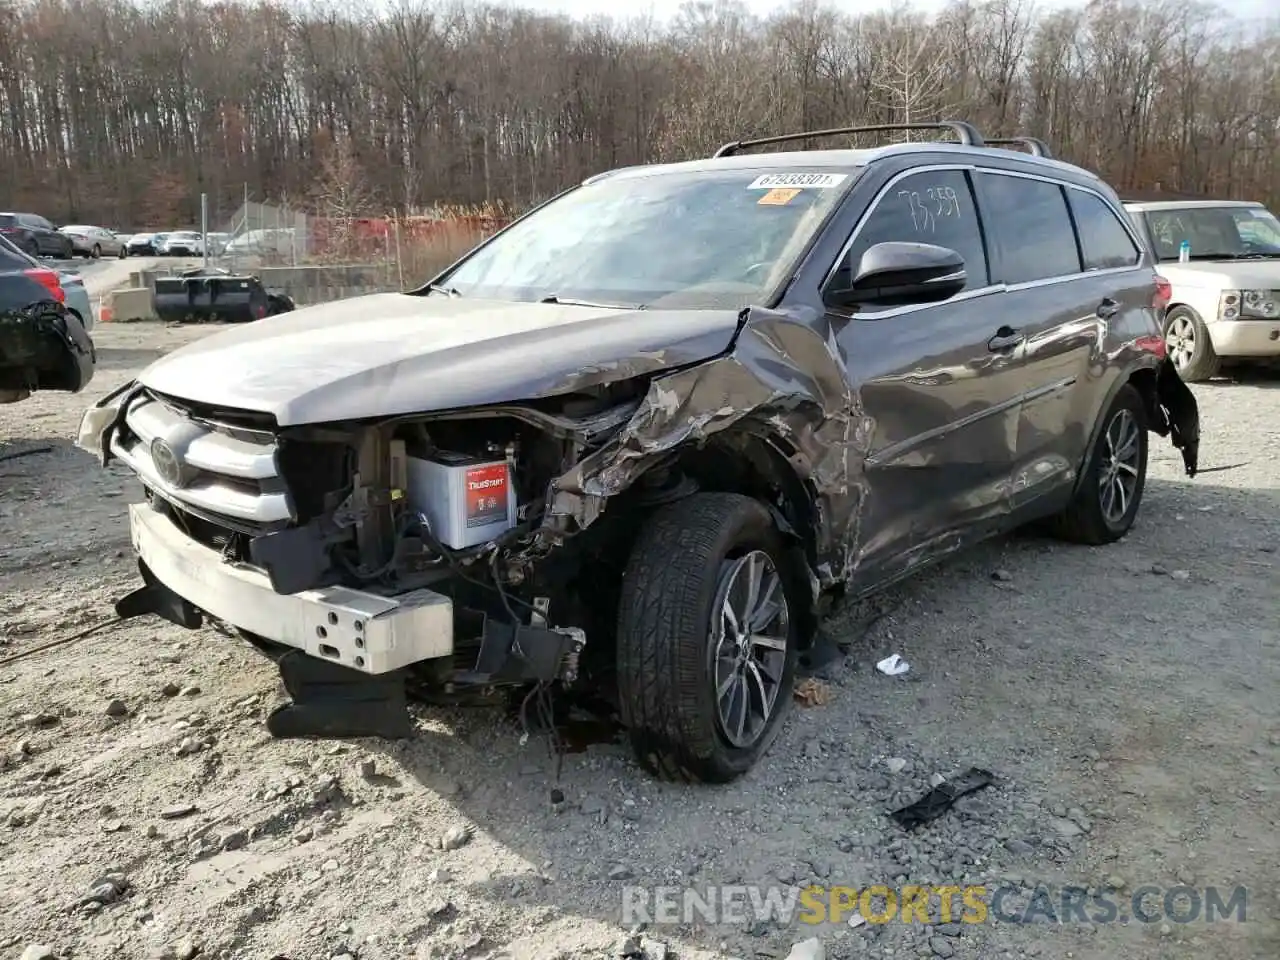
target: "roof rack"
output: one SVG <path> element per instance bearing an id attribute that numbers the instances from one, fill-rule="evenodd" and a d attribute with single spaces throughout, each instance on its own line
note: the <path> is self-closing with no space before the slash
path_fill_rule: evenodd
<path id="1" fill-rule="evenodd" d="M 988 139 L 985 145 L 992 146 L 1021 146 L 1034 156 L 1047 159 L 1054 159 L 1051 150 L 1044 141 L 1033 137 L 1014 137 L 1012 138 Z"/>
<path id="2" fill-rule="evenodd" d="M 713 158 L 720 158 L 734 154 L 746 148 L 837 135 L 848 135 L 871 132 L 922 130 L 952 131 L 962 145 L 980 147 L 986 143 L 980 133 L 973 125 L 963 121 L 942 121 L 934 123 L 881 124 L 868 126 L 830 129 L 767 137 L 753 140 L 726 142 L 713 154 Z"/>

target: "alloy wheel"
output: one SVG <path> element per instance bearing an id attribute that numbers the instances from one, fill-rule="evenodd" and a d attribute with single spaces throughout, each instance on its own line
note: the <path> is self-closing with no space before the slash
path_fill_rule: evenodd
<path id="1" fill-rule="evenodd" d="M 756 550 L 724 563 L 719 580 L 711 623 L 712 660 L 717 716 L 723 735 L 734 747 L 749 748 L 763 736 L 778 705 L 790 638 L 789 613 L 783 581 L 771 557 L 764 551 Z"/>
<path id="2" fill-rule="evenodd" d="M 1115 525 L 1123 520 L 1137 493 L 1140 465 L 1140 427 L 1133 413 L 1127 409 L 1120 409 L 1107 426 L 1104 436 L 1104 448 L 1099 479 L 1099 494 L 1102 513 L 1108 522 Z"/>
<path id="3" fill-rule="evenodd" d="M 1196 347 L 1196 336 L 1195 325 L 1191 317 L 1184 314 L 1179 314 L 1171 320 L 1166 335 L 1166 344 L 1167 354 L 1179 371 L 1184 370 L 1191 361 Z"/>

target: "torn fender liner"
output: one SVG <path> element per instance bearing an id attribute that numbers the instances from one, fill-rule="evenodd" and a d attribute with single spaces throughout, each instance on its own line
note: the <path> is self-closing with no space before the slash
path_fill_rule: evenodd
<path id="1" fill-rule="evenodd" d="M 279 738 L 342 738 L 375 737 L 386 739 L 407 739 L 413 735 L 413 726 L 408 712 L 405 688 L 405 671 L 371 675 L 320 659 L 297 650 L 290 650 L 277 660 L 283 683 L 293 702 L 277 708 L 267 718 L 266 725 L 272 736 Z"/>
<path id="2" fill-rule="evenodd" d="M 1157 371 L 1156 387 L 1157 401 L 1165 421 L 1162 429 L 1158 424 L 1155 431 L 1162 436 L 1170 435 L 1174 447 L 1180 450 L 1187 476 L 1194 477 L 1198 469 L 1198 452 L 1200 437 L 1200 426 L 1197 402 L 1193 393 L 1181 379 L 1172 361 L 1166 357 L 1161 362 Z"/>
<path id="3" fill-rule="evenodd" d="M 950 809 L 954 802 L 963 796 L 992 784 L 996 778 L 991 772 L 971 766 L 965 773 L 934 788 L 915 802 L 891 813 L 892 818 L 905 830 L 910 830 L 917 826 L 934 820 Z"/>

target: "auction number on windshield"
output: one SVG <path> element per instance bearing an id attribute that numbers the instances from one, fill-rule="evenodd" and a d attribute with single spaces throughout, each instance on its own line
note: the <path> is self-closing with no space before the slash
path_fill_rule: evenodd
<path id="1" fill-rule="evenodd" d="M 898 195 L 908 206 L 915 231 L 919 233 L 935 233 L 939 219 L 962 216 L 958 194 L 954 188 L 942 185 L 938 185 L 922 190 L 899 190 Z"/>

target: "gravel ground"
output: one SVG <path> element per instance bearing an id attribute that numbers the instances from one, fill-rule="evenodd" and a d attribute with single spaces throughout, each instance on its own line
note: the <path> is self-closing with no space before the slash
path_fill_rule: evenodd
<path id="1" fill-rule="evenodd" d="M 567 756 L 557 784 L 544 745 L 486 710 L 425 710 L 414 742 L 273 742 L 261 722 L 280 694 L 273 668 L 236 639 L 138 620 L 0 667 L 0 954 L 15 957 L 349 958 L 676 956 L 784 957 L 798 941 L 793 957 L 1003 957 L 1250 960 L 1280 955 L 1276 805 L 1280 781 L 1277 645 L 1280 527 L 1280 381 L 1259 377 L 1196 388 L 1204 420 L 1203 475 L 1187 481 L 1173 448 L 1156 439 L 1144 508 L 1132 536 L 1108 549 L 1071 548 L 1023 536 L 996 541 L 927 572 L 828 626 L 849 654 L 821 669 L 827 702 L 796 709 L 768 758 L 743 782 L 720 789 L 665 786 L 642 775 L 621 746 L 605 742 Z M 0 454 L 35 451 L 0 463 L 0 659 L 109 618 L 111 601 L 135 584 L 124 508 L 139 492 L 125 471 L 101 469 L 70 444 L 84 406 L 166 350 L 207 331 L 124 324 L 98 330 L 102 362 L 89 396 L 42 395 L 0 410 Z M 621 915 L 623 885 L 801 885 L 811 881 L 833 885 L 978 882 L 1012 889 L 1004 914 L 1063 884 L 1108 890 L 1124 916 L 1130 892 L 1142 886 L 1248 887 L 1246 922 L 1062 922 L 955 924 L 786 925 L 758 920 L 652 927 L 629 939 Z M 993 771 L 999 779 L 917 833 L 905 835 L 885 813 L 971 765 Z M 877 674 L 873 664 L 896 651 L 912 665 L 903 678 Z"/>

